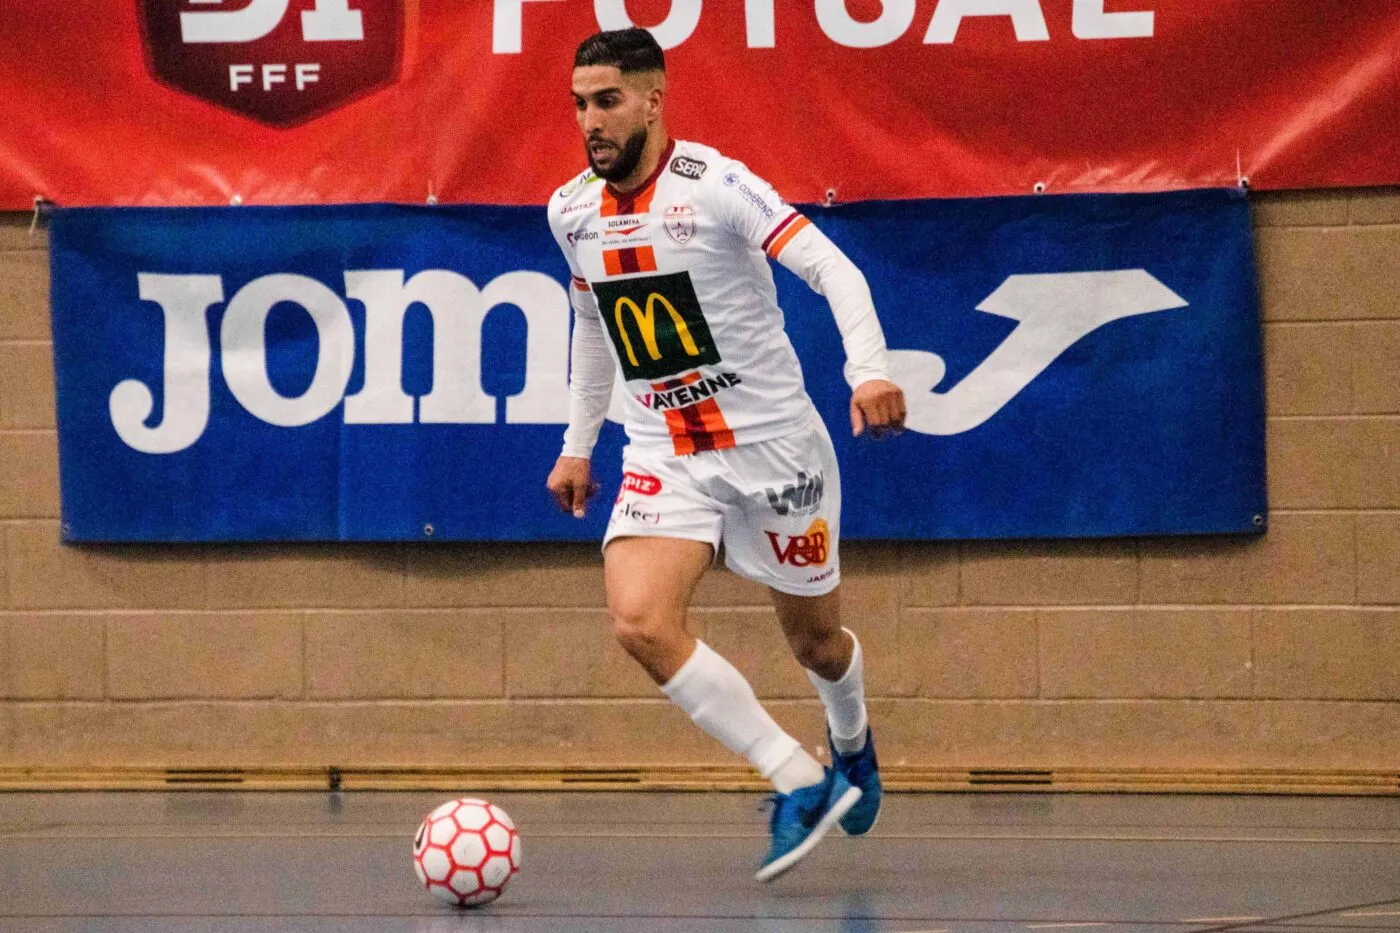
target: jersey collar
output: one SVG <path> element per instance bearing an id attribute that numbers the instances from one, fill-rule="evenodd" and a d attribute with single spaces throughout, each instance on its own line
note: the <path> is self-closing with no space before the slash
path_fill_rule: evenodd
<path id="1" fill-rule="evenodd" d="M 675 148 L 675 141 L 668 138 L 666 146 L 654 170 L 646 180 L 636 191 L 624 194 L 616 191 L 610 182 L 605 182 L 604 197 L 604 207 L 616 207 L 612 211 L 604 210 L 605 214 L 623 215 L 648 212 L 656 182 L 670 161 Z"/>

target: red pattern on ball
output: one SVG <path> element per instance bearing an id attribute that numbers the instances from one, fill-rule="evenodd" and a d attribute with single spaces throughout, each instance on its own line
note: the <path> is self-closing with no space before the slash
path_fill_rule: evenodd
<path id="1" fill-rule="evenodd" d="M 463 799 L 448 813 L 435 819 L 430 815 L 421 823 L 414 859 L 425 880 L 425 887 L 431 893 L 436 889 L 443 892 L 459 906 L 483 906 L 499 897 L 520 868 L 515 856 L 519 834 L 515 828 L 497 817 L 492 805 L 472 799 Z M 462 835 L 479 836 L 484 857 L 475 865 L 465 865 L 458 862 L 451 849 Z M 504 856 L 511 867 L 505 879 L 498 886 L 488 887 L 482 883 L 481 869 L 494 857 Z M 434 849 L 446 856 L 448 870 L 444 879 L 436 881 L 428 872 L 423 858 Z M 480 810 L 488 818 L 479 829 L 465 828 L 457 817 L 465 807 Z M 454 831 L 445 846 L 432 842 L 433 827 L 448 820 Z M 464 895 L 452 888 L 451 882 L 460 873 L 470 873 L 474 878 L 473 890 Z M 492 844 L 488 831 L 497 826 L 506 833 L 504 848 Z M 476 900 L 488 894 L 489 898 Z"/>

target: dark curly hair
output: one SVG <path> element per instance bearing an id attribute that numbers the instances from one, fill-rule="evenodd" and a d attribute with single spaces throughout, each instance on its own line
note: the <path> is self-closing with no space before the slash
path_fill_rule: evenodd
<path id="1" fill-rule="evenodd" d="M 623 73 L 657 70 L 665 71 L 664 53 L 652 34 L 645 29 L 634 27 L 629 29 L 600 32 L 586 39 L 578 46 L 573 67 L 600 66 L 615 66 Z"/>

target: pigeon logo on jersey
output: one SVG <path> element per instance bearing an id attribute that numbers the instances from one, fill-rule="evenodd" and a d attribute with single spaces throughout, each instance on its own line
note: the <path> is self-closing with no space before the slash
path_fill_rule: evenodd
<path id="1" fill-rule="evenodd" d="M 213 105 L 280 129 L 304 123 L 396 82 L 402 74 L 406 36 L 414 32 L 407 21 L 418 5 L 400 0 L 303 0 L 250 0 L 237 5 L 208 0 L 137 0 L 148 68 L 159 82 Z"/>
<path id="2" fill-rule="evenodd" d="M 690 159 L 682 156 L 676 156 L 670 164 L 670 171 L 679 176 L 692 180 L 699 180 L 704 174 L 707 169 L 707 164 L 702 161 Z"/>
<path id="3" fill-rule="evenodd" d="M 771 508 L 779 515 L 809 515 L 817 511 L 822 501 L 824 489 L 824 476 L 820 473 L 810 477 L 804 472 L 798 472 L 796 484 L 786 484 L 780 493 L 771 488 L 764 489 Z"/>
<path id="4" fill-rule="evenodd" d="M 779 542 L 780 534 L 770 531 L 765 531 L 779 564 L 797 567 L 820 566 L 825 564 L 829 556 L 830 540 L 829 527 L 823 519 L 817 519 L 802 535 L 787 536 L 786 544 L 780 547 Z"/>
<path id="5" fill-rule="evenodd" d="M 686 205 L 677 205 L 667 209 L 664 216 L 663 227 L 669 238 L 680 246 L 685 246 L 693 239 L 696 230 L 694 209 Z"/>
<path id="6" fill-rule="evenodd" d="M 705 365 L 718 364 L 721 360 L 688 273 L 683 272 L 665 275 L 638 277 L 595 283 L 594 290 L 605 327 L 614 345 L 625 380 L 656 380 Z"/>

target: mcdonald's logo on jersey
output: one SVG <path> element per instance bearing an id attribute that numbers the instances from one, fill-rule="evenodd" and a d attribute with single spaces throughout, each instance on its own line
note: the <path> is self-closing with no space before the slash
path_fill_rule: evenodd
<path id="1" fill-rule="evenodd" d="M 625 378 L 653 380 L 721 361 L 688 273 L 671 274 L 592 283 L 603 322 L 614 344 Z"/>

